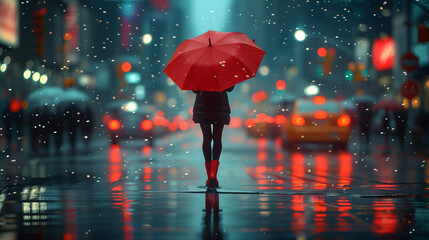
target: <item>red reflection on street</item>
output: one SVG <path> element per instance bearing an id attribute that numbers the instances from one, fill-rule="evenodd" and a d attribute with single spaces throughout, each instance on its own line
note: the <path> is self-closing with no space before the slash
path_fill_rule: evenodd
<path id="1" fill-rule="evenodd" d="M 113 187 L 109 190 L 111 191 L 112 205 L 114 209 L 120 209 L 123 219 L 123 227 L 124 235 L 123 239 L 129 240 L 134 239 L 134 234 L 133 236 L 134 229 L 132 225 L 132 214 L 130 211 L 130 203 L 133 201 L 126 198 L 126 192 L 121 184 L 117 186 Z M 110 164 L 109 169 L 109 181 L 112 183 L 116 182 L 120 180 L 122 176 L 122 168 L 120 164 L 121 162 L 121 153 L 119 145 L 112 145 L 109 150 L 109 160 Z"/>
<path id="2" fill-rule="evenodd" d="M 150 146 L 144 146 L 142 149 L 142 153 L 144 157 L 148 157 L 150 156 L 152 151 L 152 147 Z"/>
<path id="3" fill-rule="evenodd" d="M 338 188 L 345 189 L 350 189 L 351 179 L 351 175 L 353 170 L 352 159 L 352 155 L 349 153 L 342 152 L 339 156 L 339 171 L 338 175 L 339 177 L 338 184 Z"/>
<path id="4" fill-rule="evenodd" d="M 144 187 L 145 190 L 151 190 L 152 185 L 148 183 L 150 183 L 152 179 L 152 168 L 148 166 L 145 166 L 143 170 L 143 181 L 147 183 Z"/>
<path id="5" fill-rule="evenodd" d="M 63 240 L 77 240 L 78 238 L 78 233 L 76 212 L 75 203 L 73 200 L 69 200 L 73 197 L 66 193 L 66 199 L 64 203 L 65 211 L 65 232 L 63 235 Z"/>
<path id="6" fill-rule="evenodd" d="M 267 148 L 267 139 L 265 138 L 259 138 L 257 143 L 257 148 L 258 152 L 257 153 L 257 157 L 258 161 L 266 161 L 267 157 L 266 146 Z"/>
<path id="7" fill-rule="evenodd" d="M 294 211 L 292 215 L 293 219 L 291 228 L 295 233 L 297 235 L 301 233 L 305 230 L 306 221 L 304 213 L 305 209 L 304 196 L 302 195 L 292 195 L 291 205 L 291 209 Z"/>
<path id="8" fill-rule="evenodd" d="M 398 219 L 396 214 L 395 213 L 395 206 L 392 200 L 390 199 L 384 199 L 382 200 L 374 201 L 373 206 L 374 204 L 374 216 L 373 229 L 375 233 L 380 234 L 391 234 L 396 232 L 398 228 Z"/>
<path id="9" fill-rule="evenodd" d="M 327 180 L 326 178 L 329 165 L 327 156 L 322 154 L 320 154 L 315 156 L 315 162 L 316 166 L 315 173 L 317 177 L 316 178 L 315 189 L 326 189 L 327 185 Z"/>
<path id="10" fill-rule="evenodd" d="M 337 223 L 337 227 L 336 225 L 335 231 L 343 232 L 347 232 L 351 230 L 352 224 L 346 220 L 350 217 L 349 211 L 352 209 L 352 205 L 350 202 L 347 197 L 339 197 L 337 200 L 338 207 L 338 211 L 339 213 L 337 219 L 336 217 Z"/>
<path id="11" fill-rule="evenodd" d="M 304 157 L 302 153 L 293 153 L 291 156 L 291 165 L 292 175 L 291 173 L 292 189 L 295 190 L 301 190 L 304 188 L 305 180 L 304 181 L 305 173 L 305 161 Z"/>
<path id="12" fill-rule="evenodd" d="M 327 209 L 324 197 L 322 196 L 315 196 L 317 197 L 313 197 L 314 207 L 315 212 L 314 221 L 314 228 L 312 233 L 317 234 L 328 231 L 327 225 L 328 226 L 326 219 L 327 214 L 326 213 Z"/>
<path id="13" fill-rule="evenodd" d="M 109 181 L 112 183 L 120 180 L 122 176 L 122 169 L 120 164 L 121 162 L 121 153 L 119 145 L 112 145 L 109 150 L 109 163 L 110 161 L 109 170 Z"/>

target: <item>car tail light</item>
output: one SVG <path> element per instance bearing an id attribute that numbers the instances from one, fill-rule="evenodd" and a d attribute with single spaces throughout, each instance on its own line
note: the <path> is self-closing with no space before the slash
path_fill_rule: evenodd
<path id="1" fill-rule="evenodd" d="M 119 129 L 121 125 L 119 121 L 117 120 L 110 120 L 108 124 L 109 129 L 112 130 L 117 130 Z"/>
<path id="2" fill-rule="evenodd" d="M 349 126 L 350 122 L 350 117 L 348 115 L 344 115 L 342 116 L 339 118 L 338 118 L 337 122 L 338 126 L 343 127 Z"/>
<path id="3" fill-rule="evenodd" d="M 255 124 L 254 120 L 249 118 L 249 120 L 248 118 L 245 122 L 245 126 L 248 128 L 255 126 Z"/>
<path id="4" fill-rule="evenodd" d="M 328 115 L 326 111 L 317 111 L 314 113 L 314 117 L 317 119 L 325 119 L 329 116 Z"/>
<path id="5" fill-rule="evenodd" d="M 153 126 L 153 123 L 149 120 L 144 120 L 143 122 L 142 120 L 141 127 L 142 129 L 146 131 L 151 130 Z"/>
<path id="6" fill-rule="evenodd" d="M 276 115 L 274 119 L 274 121 L 277 125 L 281 125 L 286 123 L 286 117 L 283 115 Z"/>
<path id="7" fill-rule="evenodd" d="M 326 102 L 326 98 L 323 96 L 315 96 L 313 99 L 313 103 L 317 105 L 321 105 L 325 103 Z"/>
<path id="8" fill-rule="evenodd" d="M 305 120 L 302 116 L 298 115 L 293 115 L 291 120 L 293 125 L 299 126 L 303 126 L 305 124 Z"/>

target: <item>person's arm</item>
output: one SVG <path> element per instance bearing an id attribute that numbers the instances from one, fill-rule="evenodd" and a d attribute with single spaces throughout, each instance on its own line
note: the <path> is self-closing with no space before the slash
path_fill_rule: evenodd
<path id="1" fill-rule="evenodd" d="M 230 92 L 234 89 L 235 85 L 231 87 L 225 90 L 228 92 Z"/>

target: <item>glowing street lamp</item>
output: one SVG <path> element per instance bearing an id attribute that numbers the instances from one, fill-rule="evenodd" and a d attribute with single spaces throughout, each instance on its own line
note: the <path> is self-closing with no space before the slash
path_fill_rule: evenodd
<path id="1" fill-rule="evenodd" d="M 305 32 L 301 30 L 297 30 L 294 35 L 297 41 L 304 41 L 306 37 L 306 36 Z"/>
<path id="2" fill-rule="evenodd" d="M 142 38 L 142 42 L 145 44 L 150 44 L 152 40 L 152 35 L 150 34 L 144 34 Z"/>

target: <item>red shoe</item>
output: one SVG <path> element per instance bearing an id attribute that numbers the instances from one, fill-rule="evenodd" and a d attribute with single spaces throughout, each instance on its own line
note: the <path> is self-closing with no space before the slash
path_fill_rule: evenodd
<path id="1" fill-rule="evenodd" d="M 209 184 L 209 179 L 211 164 L 212 161 L 206 161 L 205 164 L 206 171 L 207 175 L 206 186 L 210 185 Z"/>
<path id="2" fill-rule="evenodd" d="M 209 182 L 208 187 L 211 188 L 218 188 L 217 171 L 218 173 L 219 161 L 217 160 L 212 160 L 211 163 L 209 177 Z"/>

